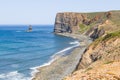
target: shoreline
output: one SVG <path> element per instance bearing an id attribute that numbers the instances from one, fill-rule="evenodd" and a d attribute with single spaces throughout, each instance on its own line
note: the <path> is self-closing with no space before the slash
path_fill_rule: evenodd
<path id="1" fill-rule="evenodd" d="M 60 80 L 64 78 L 64 77 L 68 75 L 74 71 L 77 65 L 78 64 L 82 54 L 83 54 L 84 51 L 91 42 L 91 41 L 87 36 L 83 35 L 72 34 L 68 34 L 64 33 L 66 34 L 56 34 L 62 36 L 71 37 L 71 38 L 79 40 L 79 46 L 72 48 L 72 50 L 68 53 L 70 54 L 55 57 L 55 59 L 50 61 L 49 62 L 35 68 L 34 70 L 35 70 L 32 76 L 31 80 L 40 80 L 38 79 L 43 80 Z M 83 42 L 80 42 L 81 41 Z"/>

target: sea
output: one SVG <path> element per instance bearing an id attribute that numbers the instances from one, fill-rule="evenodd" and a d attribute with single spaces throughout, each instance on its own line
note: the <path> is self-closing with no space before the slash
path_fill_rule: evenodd
<path id="1" fill-rule="evenodd" d="M 33 32 L 27 32 L 29 26 L 27 25 L 0 25 L 0 80 L 31 80 L 33 76 L 34 76 L 36 72 L 36 68 L 49 65 L 59 56 L 64 56 L 69 55 L 68 53 L 74 48 L 80 45 L 78 43 L 78 40 L 67 37 L 57 35 L 53 33 L 54 27 L 53 25 L 32 25 L 33 30 L 31 31 Z"/>

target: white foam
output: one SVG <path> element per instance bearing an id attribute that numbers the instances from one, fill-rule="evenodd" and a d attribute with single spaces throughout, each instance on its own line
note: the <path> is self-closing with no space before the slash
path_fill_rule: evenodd
<path id="1" fill-rule="evenodd" d="M 73 44 L 75 44 L 75 45 L 64 49 L 58 52 L 51 57 L 52 58 L 48 63 L 44 63 L 43 65 L 31 68 L 29 68 L 33 71 L 31 72 L 32 78 L 30 79 L 33 79 L 36 73 L 40 71 L 37 69 L 45 66 L 51 65 L 52 61 L 53 62 L 61 56 L 64 55 L 64 52 L 78 46 L 80 46 L 79 42 L 77 41 L 73 42 L 74 43 L 70 42 Z"/>
<path id="2" fill-rule="evenodd" d="M 69 50 L 80 45 L 78 41 L 75 41 L 70 43 L 71 44 L 76 44 L 72 46 L 64 49 L 58 52 L 51 57 L 52 59 L 48 62 L 43 64 L 43 65 L 31 68 L 29 69 L 33 70 L 31 72 L 31 76 L 33 77 L 27 77 L 23 75 L 25 74 L 19 73 L 16 71 L 11 72 L 4 74 L 0 74 L 0 80 L 32 80 L 37 72 L 39 72 L 38 68 L 46 66 L 51 65 L 52 62 L 53 64 L 53 60 L 54 61 L 60 57 L 60 56 L 64 55 L 64 52 Z M 14 67 L 16 67 L 16 65 L 11 65 Z"/>
<path id="3" fill-rule="evenodd" d="M 70 47 L 68 47 L 58 52 L 51 57 L 53 58 L 58 57 L 64 55 L 64 52 L 74 48 L 81 45 L 80 44 L 78 41 L 74 41 L 76 42 L 72 42 L 69 44 L 76 44 Z"/>
<path id="4" fill-rule="evenodd" d="M 73 41 L 75 42 L 71 42 L 68 44 L 79 44 L 79 42 L 77 41 Z"/>
<path id="5" fill-rule="evenodd" d="M 32 70 L 31 74 L 32 78 L 29 80 L 32 80 L 37 72 L 39 72 L 38 68 L 44 67 L 50 65 L 52 64 L 50 63 L 54 63 L 52 62 L 56 60 L 57 59 L 52 59 L 48 62 L 43 64 L 43 65 L 31 68 L 30 69 Z"/>
<path id="6" fill-rule="evenodd" d="M 7 73 L 3 74 L 0 74 L 0 80 L 30 80 L 30 77 L 26 77 L 22 74 L 17 72 L 18 71 L 14 71 L 12 72 Z"/>

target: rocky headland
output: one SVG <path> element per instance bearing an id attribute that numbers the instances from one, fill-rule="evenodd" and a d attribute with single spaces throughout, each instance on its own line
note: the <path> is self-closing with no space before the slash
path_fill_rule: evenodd
<path id="1" fill-rule="evenodd" d="M 120 67 L 119 69 L 120 63 L 120 11 L 110 11 L 108 12 L 87 13 L 59 13 L 57 14 L 63 17 L 59 18 L 59 16 L 58 16 L 55 18 L 59 20 L 56 20 L 55 33 L 59 34 L 60 33 L 64 34 L 68 33 L 72 34 L 85 35 L 90 37 L 93 41 L 86 49 L 82 55 L 81 59 L 80 59 L 75 71 L 71 74 L 63 79 L 66 80 L 96 80 L 96 79 L 100 80 L 104 79 L 105 80 L 119 80 L 120 78 Z M 57 31 L 56 29 L 59 25 L 59 29 Z M 73 15 L 77 14 L 76 15 L 76 16 Z M 60 22 L 61 24 L 61 25 L 59 24 Z M 61 23 L 60 21 L 61 19 Z M 79 17 L 76 17 L 77 16 Z"/>
<path id="2" fill-rule="evenodd" d="M 84 46 L 82 45 L 83 48 L 79 47 L 75 48 L 70 54 L 70 55 L 64 57 L 54 62 L 49 66 L 42 68 L 38 69 L 41 71 L 35 75 L 37 76 L 32 80 L 35 80 L 80 80 L 120 80 L 120 35 L 120 11 L 109 11 L 108 12 L 104 12 L 84 13 L 78 13 L 70 12 L 58 13 L 56 16 L 55 22 L 54 31 L 55 34 L 65 36 L 74 38 L 78 39 L 82 39 Z M 92 42 L 88 42 L 92 40 L 94 42 L 90 43 Z M 62 68 L 60 67 L 64 67 L 64 69 Z M 59 65 L 57 64 L 60 63 Z"/>
<path id="3" fill-rule="evenodd" d="M 120 80 L 120 67 L 119 69 L 120 63 L 120 11 L 110 11 L 108 12 L 104 12 L 86 13 L 58 13 L 56 19 L 54 32 L 58 34 L 64 34 L 68 33 L 74 35 L 72 34 L 82 35 L 80 34 L 84 35 L 89 36 L 93 41 L 86 49 L 82 55 L 81 59 L 80 59 L 78 64 L 74 72 L 68 76 L 63 79 L 66 80 L 96 80 L 96 79 L 100 80 L 104 79 L 105 80 Z"/>

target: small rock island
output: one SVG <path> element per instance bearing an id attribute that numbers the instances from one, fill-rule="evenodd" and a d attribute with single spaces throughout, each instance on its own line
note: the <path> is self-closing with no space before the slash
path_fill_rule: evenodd
<path id="1" fill-rule="evenodd" d="M 29 27 L 27 31 L 28 32 L 32 32 L 32 25 L 29 25 Z"/>

